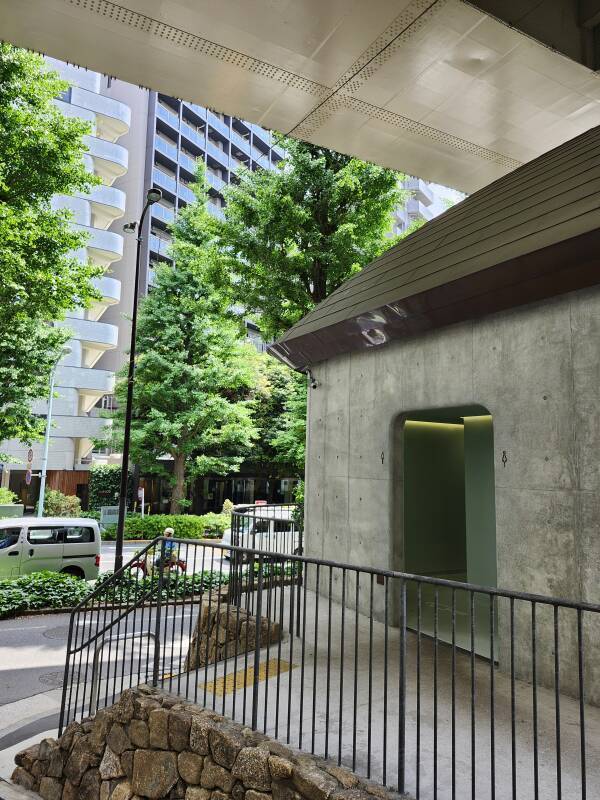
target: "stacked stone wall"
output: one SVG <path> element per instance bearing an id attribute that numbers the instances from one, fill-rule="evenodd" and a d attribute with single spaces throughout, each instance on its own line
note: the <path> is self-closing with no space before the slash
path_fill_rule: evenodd
<path id="1" fill-rule="evenodd" d="M 58 740 L 50 738 L 17 754 L 13 782 L 40 794 L 43 800 L 221 800 L 389 800 L 398 796 L 380 786 L 362 780 L 346 769 L 317 758 L 301 754 L 208 710 L 148 687 L 124 691 L 117 705 L 99 711 L 93 719 L 71 723 Z"/>

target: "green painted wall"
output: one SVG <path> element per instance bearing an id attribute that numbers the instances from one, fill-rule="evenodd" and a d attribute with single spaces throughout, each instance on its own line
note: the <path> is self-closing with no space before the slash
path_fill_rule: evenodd
<path id="1" fill-rule="evenodd" d="M 404 482 L 405 570 L 413 573 L 452 578 L 460 580 L 466 578 L 467 558 L 465 531 L 464 433 L 462 425 L 407 420 L 404 427 Z"/>
<path id="2" fill-rule="evenodd" d="M 496 548 L 495 492 L 493 451 L 493 433 L 492 416 L 484 416 L 464 417 L 465 512 L 467 555 L 467 572 L 469 582 L 489 586 L 497 586 Z"/>

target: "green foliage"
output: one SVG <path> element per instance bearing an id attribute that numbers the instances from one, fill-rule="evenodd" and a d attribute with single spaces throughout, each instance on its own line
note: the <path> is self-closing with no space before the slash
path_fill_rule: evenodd
<path id="1" fill-rule="evenodd" d="M 231 516 L 235 506 L 233 502 L 229 499 L 225 499 L 224 504 L 223 502 L 222 513 L 224 515 Z"/>
<path id="2" fill-rule="evenodd" d="M 42 571 L 10 579 L 0 581 L 0 618 L 12 616 L 18 612 L 39 609 L 66 608 L 76 606 L 90 591 L 90 587 L 86 582 L 69 575 L 46 571 Z"/>
<path id="3" fill-rule="evenodd" d="M 81 502 L 79 498 L 73 495 L 66 495 L 57 490 L 50 489 L 45 491 L 44 502 L 44 515 L 56 517 L 79 517 L 81 514 Z"/>
<path id="4" fill-rule="evenodd" d="M 268 337 L 276 337 L 296 322 L 345 281 L 393 243 L 386 236 L 391 226 L 390 212 L 407 197 L 398 187 L 403 175 L 315 145 L 290 139 L 281 140 L 289 155 L 277 170 L 239 171 L 239 185 L 231 184 L 227 189 L 226 221 L 221 232 L 224 251 L 229 253 L 235 291 L 247 309 L 258 316 L 262 332 Z"/>
<path id="5" fill-rule="evenodd" d="M 117 505 L 120 491 L 121 467 L 116 464 L 96 464 L 91 467 L 89 473 L 89 484 L 88 505 L 91 510 L 97 510 L 104 506 L 113 506 Z M 131 499 L 132 485 L 132 475 L 129 471 L 128 482 L 128 498 Z"/>
<path id="6" fill-rule="evenodd" d="M 198 200 L 181 211 L 173 228 L 172 253 L 175 265 L 156 265 L 156 281 L 152 291 L 141 303 L 138 322 L 137 355 L 131 445 L 132 460 L 146 472 L 163 474 L 173 482 L 171 513 L 177 513 L 184 507 L 187 483 L 192 477 L 208 474 L 224 475 L 238 468 L 257 435 L 252 419 L 251 393 L 257 381 L 258 355 L 253 347 L 239 338 L 238 324 L 229 313 L 229 297 L 214 289 L 214 275 L 220 264 L 217 248 L 217 223 L 207 211 L 203 175 L 200 171 L 196 192 Z M 125 403 L 126 383 L 124 375 L 118 383 L 116 392 L 120 409 L 115 419 L 115 433 L 121 435 Z M 173 460 L 173 471 L 169 473 L 159 459 L 167 455 Z"/>
<path id="7" fill-rule="evenodd" d="M 121 579 L 111 583 L 107 583 L 114 573 L 106 572 L 101 575 L 96 583 L 94 588 L 101 588 L 106 583 L 105 590 L 100 592 L 99 599 L 111 601 L 117 604 L 124 604 L 144 597 L 148 601 L 156 601 L 159 596 L 159 574 L 152 575 L 139 580 L 125 573 Z M 163 580 L 163 588 L 160 594 L 162 600 L 174 600 L 198 594 L 219 587 L 227 586 L 229 579 L 229 575 L 214 571 L 205 571 L 188 574 L 178 575 L 167 574 Z"/>
<path id="8" fill-rule="evenodd" d="M 195 539 L 208 538 L 221 538 L 223 532 L 230 524 L 230 517 L 220 514 L 209 513 L 201 516 L 193 515 L 147 515 L 143 518 L 139 515 L 126 516 L 124 532 L 124 538 L 131 540 L 150 540 L 163 535 L 165 528 L 172 527 L 177 538 Z M 114 540 L 116 536 L 116 525 L 106 525 L 102 535 L 104 540 Z"/>
<path id="9" fill-rule="evenodd" d="M 68 213 L 51 207 L 51 198 L 57 194 L 69 195 L 87 191 L 97 180 L 85 170 L 82 156 L 85 151 L 83 136 L 90 128 L 80 119 L 63 117 L 53 100 L 68 87 L 55 73 L 49 72 L 41 57 L 2 43 L 0 47 L 0 339 L 2 346 L 0 365 L 0 441 L 15 438 L 27 443 L 42 436 L 45 420 L 31 413 L 31 402 L 47 394 L 51 371 L 68 336 L 68 329 L 47 325 L 49 321 L 62 320 L 68 310 L 88 305 L 98 295 L 90 279 L 101 274 L 103 269 L 79 261 L 74 252 L 85 244 L 85 235 L 71 228 Z"/>
<path id="10" fill-rule="evenodd" d="M 284 408 L 279 421 L 278 429 L 272 440 L 272 445 L 277 455 L 279 462 L 292 465 L 298 477 L 304 477 L 307 403 L 307 384 L 305 375 L 294 372 L 290 392 L 284 404 Z"/>
<path id="11" fill-rule="evenodd" d="M 8 505 L 15 504 L 18 500 L 18 496 L 8 489 L 0 486 L 0 505 Z"/>
<path id="12" fill-rule="evenodd" d="M 300 480 L 296 486 L 294 493 L 294 501 L 297 506 L 292 516 L 298 528 L 302 531 L 304 527 L 304 515 L 305 509 L 304 505 L 305 495 L 305 484 L 304 480 Z"/>

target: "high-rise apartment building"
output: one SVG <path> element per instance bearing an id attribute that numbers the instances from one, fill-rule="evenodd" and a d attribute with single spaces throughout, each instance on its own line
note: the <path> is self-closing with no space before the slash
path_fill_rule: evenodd
<path id="1" fill-rule="evenodd" d="M 123 236 L 109 228 L 126 212 L 127 199 L 125 192 L 113 184 L 128 171 L 129 151 L 118 141 L 130 131 L 132 109 L 125 103 L 112 97 L 107 79 L 99 74 L 49 59 L 47 64 L 72 85 L 56 102 L 63 114 L 82 118 L 89 122 L 91 131 L 86 137 L 87 153 L 84 157 L 88 169 L 102 181 L 88 193 L 70 197 L 56 196 L 53 201 L 55 208 L 68 208 L 72 214 L 73 226 L 87 234 L 87 244 L 75 255 L 82 260 L 89 260 L 106 268 L 106 274 L 94 282 L 102 297 L 89 308 L 72 310 L 65 320 L 54 324 L 68 327 L 72 333 L 68 345 L 69 351 L 57 365 L 52 434 L 48 465 L 48 486 L 71 494 L 84 493 L 94 440 L 105 421 L 98 418 L 95 407 L 103 397 L 112 393 L 115 379 L 113 370 L 102 368 L 99 362 L 104 354 L 118 345 L 119 326 L 106 320 L 106 311 L 120 303 L 123 278 L 118 263 L 123 255 Z M 30 486 L 26 484 L 27 449 L 20 442 L 5 442 L 0 448 L 13 460 L 3 464 L 2 483 L 17 493 L 29 508 L 37 500 L 42 453 L 42 443 L 33 444 L 32 478 Z M 47 400 L 39 400 L 34 407 L 34 412 L 44 416 L 47 412 Z"/>

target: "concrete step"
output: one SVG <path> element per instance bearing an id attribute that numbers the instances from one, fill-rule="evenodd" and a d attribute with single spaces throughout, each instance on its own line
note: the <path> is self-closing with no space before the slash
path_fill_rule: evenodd
<path id="1" fill-rule="evenodd" d="M 38 794 L 13 784 L 0 777 L 0 800 L 41 800 Z"/>

